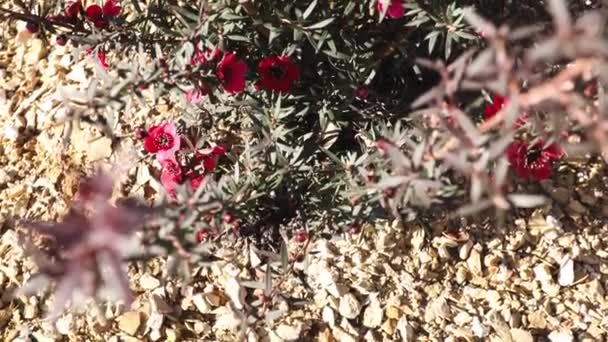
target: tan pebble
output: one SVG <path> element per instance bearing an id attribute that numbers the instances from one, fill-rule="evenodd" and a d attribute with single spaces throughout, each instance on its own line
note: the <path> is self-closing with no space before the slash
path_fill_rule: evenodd
<path id="1" fill-rule="evenodd" d="M 282 324 L 277 327 L 275 333 L 282 339 L 286 341 L 295 341 L 299 339 L 302 329 L 302 323 L 297 323 L 290 325 L 286 324 Z"/>
<path id="2" fill-rule="evenodd" d="M 322 330 L 319 335 L 319 342 L 332 342 L 336 341 L 333 336 L 331 330 L 328 328 L 326 328 Z"/>
<path id="3" fill-rule="evenodd" d="M 382 323 L 381 330 L 385 332 L 387 335 L 392 336 L 393 336 L 397 326 L 397 321 L 393 319 L 387 319 L 383 324 Z"/>
<path id="4" fill-rule="evenodd" d="M 74 327 L 73 322 L 73 318 L 72 314 L 68 314 L 61 317 L 56 321 L 55 326 L 55 327 L 59 333 L 63 335 L 67 335 L 71 333 Z"/>
<path id="5" fill-rule="evenodd" d="M 473 242 L 471 240 L 467 240 L 459 249 L 459 256 L 461 260 L 466 260 L 468 257 L 471 250 L 473 246 Z"/>
<path id="6" fill-rule="evenodd" d="M 208 303 L 212 305 L 213 306 L 219 306 L 221 303 L 221 297 L 217 294 L 214 292 L 207 292 L 209 293 L 205 293 L 204 296 Z"/>
<path id="7" fill-rule="evenodd" d="M 361 310 L 361 305 L 355 296 L 349 293 L 345 295 L 340 298 L 339 307 L 339 312 L 342 316 L 347 318 L 352 319 L 356 318 L 359 314 Z"/>
<path id="8" fill-rule="evenodd" d="M 176 342 L 181 340 L 181 334 L 178 330 L 170 328 L 167 328 L 165 331 L 166 339 L 167 341 L 172 342 Z"/>
<path id="9" fill-rule="evenodd" d="M 335 315 L 334 310 L 327 306 L 325 306 L 322 311 L 322 318 L 323 322 L 327 323 L 330 327 L 333 327 L 335 324 Z"/>
<path id="10" fill-rule="evenodd" d="M 380 305 L 379 301 L 374 301 L 365 309 L 363 317 L 363 324 L 365 327 L 372 328 L 378 327 L 382 324 L 383 316 L 383 310 Z"/>
<path id="11" fill-rule="evenodd" d="M 388 318 L 396 320 L 400 319 L 401 315 L 401 310 L 395 306 L 393 305 L 389 305 L 386 309 L 386 314 Z"/>
<path id="12" fill-rule="evenodd" d="M 572 259 L 568 257 L 565 257 L 560 266 L 558 277 L 558 285 L 565 287 L 571 285 L 574 281 L 574 263 Z"/>
<path id="13" fill-rule="evenodd" d="M 136 334 L 141 324 L 142 316 L 140 312 L 136 311 L 130 311 L 125 313 L 118 317 L 117 322 L 118 320 L 118 326 L 120 330 L 132 336 Z"/>
<path id="14" fill-rule="evenodd" d="M 471 273 L 472 273 L 477 276 L 482 276 L 481 255 L 478 249 L 482 248 L 481 247 L 480 245 L 476 245 L 471 251 L 468 258 L 467 259 L 467 264 Z"/>
<path id="15" fill-rule="evenodd" d="M 397 331 L 398 329 L 400 336 L 401 334 L 401 341 L 406 342 L 414 342 L 416 339 L 414 328 L 412 326 L 407 320 L 405 316 L 404 316 L 398 321 L 397 326 Z"/>
<path id="16" fill-rule="evenodd" d="M 139 278 L 139 283 L 142 288 L 146 290 L 152 290 L 160 286 L 160 281 L 156 278 L 146 273 Z"/>
<path id="17" fill-rule="evenodd" d="M 546 328 L 547 324 L 547 323 L 542 312 L 543 311 L 536 311 L 534 312 L 529 314 L 528 317 L 528 327 L 531 329 L 538 329 L 542 330 Z"/>
<path id="18" fill-rule="evenodd" d="M 513 341 L 516 342 L 534 342 L 534 339 L 532 335 L 529 331 L 521 329 L 512 328 L 511 330 L 510 328 L 510 333 Z"/>
<path id="19" fill-rule="evenodd" d="M 548 337 L 551 342 L 570 342 L 574 341 L 574 337 L 571 331 L 569 330 L 563 330 L 559 331 L 554 331 L 550 333 Z"/>
<path id="20" fill-rule="evenodd" d="M 203 294 L 199 293 L 192 296 L 192 302 L 196 308 L 200 313 L 205 314 L 210 313 L 212 309 L 209 302 L 205 298 Z"/>

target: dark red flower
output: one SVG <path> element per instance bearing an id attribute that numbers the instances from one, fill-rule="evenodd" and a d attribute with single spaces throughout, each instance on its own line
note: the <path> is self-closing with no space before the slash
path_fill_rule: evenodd
<path id="1" fill-rule="evenodd" d="M 201 243 L 205 241 L 210 237 L 210 233 L 208 229 L 200 229 L 196 234 L 196 239 L 198 243 Z"/>
<path id="2" fill-rule="evenodd" d="M 309 236 L 307 232 L 303 230 L 297 231 L 294 237 L 295 241 L 299 243 L 303 243 L 307 241 Z"/>
<path id="3" fill-rule="evenodd" d="M 202 170 L 196 169 L 191 171 L 187 174 L 189 179 L 192 190 L 196 191 L 200 185 L 204 180 L 205 176 L 213 171 L 217 165 L 219 157 L 225 155 L 225 148 L 218 146 L 214 146 L 213 148 L 207 149 L 202 151 L 195 154 L 195 162 L 197 166 L 202 165 Z"/>
<path id="4" fill-rule="evenodd" d="M 545 147 L 543 142 L 539 141 L 531 148 L 527 142 L 515 141 L 506 149 L 507 159 L 519 177 L 523 179 L 529 179 L 539 181 L 550 178 L 552 169 L 552 164 L 561 158 L 564 154 L 563 150 L 555 143 Z"/>
<path id="5" fill-rule="evenodd" d="M 175 159 L 167 158 L 168 159 L 159 160 L 162 168 L 160 180 L 164 188 L 168 195 L 172 199 L 176 199 L 176 189 L 178 185 L 182 183 L 182 170 L 180 166 Z"/>
<path id="6" fill-rule="evenodd" d="M 294 63 L 290 56 L 270 56 L 261 60 L 258 66 L 258 71 L 261 76 L 257 86 L 270 91 L 275 91 L 285 93 L 290 91 L 292 86 L 300 77 L 300 70 Z"/>
<path id="7" fill-rule="evenodd" d="M 180 147 L 180 140 L 177 134 L 177 127 L 172 123 L 164 123 L 164 124 L 153 126 L 148 130 L 148 135 L 144 140 L 144 147 L 147 152 L 156 154 L 158 160 L 160 161 L 164 159 L 174 159 L 174 154 Z"/>
<path id="8" fill-rule="evenodd" d="M 107 27 L 108 23 L 106 19 L 103 16 L 103 9 L 98 5 L 91 5 L 86 8 L 85 14 L 86 12 L 86 16 L 89 21 L 93 22 L 94 26 L 99 29 L 103 29 Z"/>
<path id="9" fill-rule="evenodd" d="M 104 70 L 108 70 L 109 66 L 106 60 L 106 56 L 104 52 L 98 51 L 97 53 L 97 57 L 99 62 L 101 66 Z"/>
<path id="10" fill-rule="evenodd" d="M 82 8 L 82 4 L 80 0 L 79 0 L 67 5 L 64 10 L 64 14 L 66 18 L 73 22 L 77 20 L 78 15 L 80 12 Z"/>
<path id="11" fill-rule="evenodd" d="M 120 12 L 121 8 L 116 2 L 115 0 L 109 0 L 104 3 L 103 7 L 96 5 L 91 5 L 87 7 L 85 12 L 88 20 L 94 23 L 95 27 L 99 29 L 105 29 L 108 25 L 108 18 L 118 16 Z"/>
<path id="12" fill-rule="evenodd" d="M 377 5 L 379 13 L 382 13 L 385 4 L 389 3 L 386 14 L 389 18 L 394 19 L 399 19 L 403 17 L 405 13 L 405 8 L 401 0 L 378 0 Z"/>
<path id="13" fill-rule="evenodd" d="M 369 91 L 368 87 L 363 85 L 364 86 L 359 86 L 355 91 L 355 97 L 360 100 L 367 100 L 367 99 L 369 96 Z"/>
<path id="14" fill-rule="evenodd" d="M 38 23 L 32 21 L 28 21 L 26 25 L 26 28 L 28 32 L 33 34 L 38 32 L 39 31 L 39 27 Z"/>
<path id="15" fill-rule="evenodd" d="M 64 34 L 61 34 L 56 37 L 56 44 L 60 46 L 63 46 L 67 43 L 68 39 Z"/>
<path id="16" fill-rule="evenodd" d="M 509 100 L 503 96 L 497 95 L 493 97 L 493 102 L 485 107 L 484 111 L 484 119 L 487 120 L 491 119 L 493 117 L 506 106 L 509 104 Z M 514 128 L 518 128 L 523 126 L 525 124 L 527 116 L 526 114 L 522 114 L 517 120 L 515 124 L 514 123 Z"/>
<path id="17" fill-rule="evenodd" d="M 219 64 L 216 73 L 226 92 L 230 94 L 235 94 L 241 92 L 245 89 L 245 78 L 247 71 L 247 64 L 237 57 L 236 54 L 231 53 L 225 56 Z"/>
<path id="18" fill-rule="evenodd" d="M 189 172 L 188 175 L 189 181 L 192 191 L 197 191 L 197 190 L 202 183 L 204 181 L 205 177 L 204 175 L 198 175 L 200 174 L 193 172 Z"/>
<path id="19" fill-rule="evenodd" d="M 102 10 L 103 8 L 103 14 L 106 16 L 111 17 L 115 17 L 119 15 L 121 10 L 121 6 L 114 0 L 109 0 L 104 3 Z"/>

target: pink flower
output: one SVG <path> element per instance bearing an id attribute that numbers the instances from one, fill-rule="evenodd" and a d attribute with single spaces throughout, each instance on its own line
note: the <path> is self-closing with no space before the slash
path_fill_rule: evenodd
<path id="1" fill-rule="evenodd" d="M 180 166 L 175 159 L 167 159 L 159 160 L 162 168 L 160 180 L 164 188 L 168 195 L 172 199 L 176 199 L 176 189 L 178 185 L 182 183 L 182 170 Z"/>
<path id="2" fill-rule="evenodd" d="M 226 92 L 230 94 L 235 94 L 241 92 L 245 89 L 245 78 L 247 71 L 247 64 L 238 58 L 235 54 L 232 53 L 225 56 L 218 66 L 216 73 Z"/>
<path id="3" fill-rule="evenodd" d="M 147 152 L 155 154 L 158 160 L 161 161 L 165 159 L 174 159 L 174 154 L 180 147 L 180 140 L 177 134 L 177 127 L 172 123 L 164 123 L 164 124 L 153 126 L 148 130 L 148 135 L 144 140 L 144 147 Z"/>
<path id="4" fill-rule="evenodd" d="M 405 8 L 401 0 L 378 0 L 377 6 L 380 13 L 382 13 L 384 8 L 385 3 L 390 3 L 387 9 L 386 14 L 389 18 L 394 19 L 399 19 L 403 17 L 405 13 Z"/>
<path id="5" fill-rule="evenodd" d="M 540 140 L 531 148 L 527 142 L 515 141 L 508 147 L 506 152 L 508 160 L 518 176 L 523 179 L 529 179 L 539 181 L 550 178 L 552 169 L 552 164 L 563 156 L 564 152 L 558 145 L 554 144 L 544 147 L 544 143 Z"/>
<path id="6" fill-rule="evenodd" d="M 493 102 L 487 106 L 484 110 L 484 119 L 489 120 L 493 117 L 506 106 L 509 104 L 509 99 L 499 95 L 493 96 Z M 526 114 L 522 114 L 517 120 L 515 124 L 514 123 L 514 128 L 519 128 L 525 125 L 527 116 Z"/>
<path id="7" fill-rule="evenodd" d="M 201 87 L 197 87 L 186 91 L 185 96 L 185 98 L 188 103 L 195 104 L 201 103 L 204 97 L 204 96 L 208 94 L 208 93 L 207 89 Z"/>

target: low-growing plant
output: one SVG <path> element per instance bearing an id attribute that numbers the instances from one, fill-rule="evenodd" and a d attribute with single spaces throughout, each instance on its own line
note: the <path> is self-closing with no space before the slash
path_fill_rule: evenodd
<path id="1" fill-rule="evenodd" d="M 148 162 L 156 166 L 166 195 L 163 205 L 152 210 L 159 219 L 143 226 L 139 242 L 147 256 L 172 255 L 184 268 L 211 263 L 216 248 L 251 241 L 264 256 L 264 279 L 246 284 L 260 292 L 257 309 L 242 313 L 257 318 L 281 315 L 277 308 L 282 280 L 306 257 L 310 242 L 320 238 L 363 233 L 361 228 L 391 219 L 407 224 L 442 217 L 450 219 L 468 215 L 495 215 L 503 225 L 510 210 L 544 205 L 547 196 L 537 184 L 551 178 L 569 156 L 584 152 L 606 156 L 607 118 L 605 93 L 608 47 L 603 28 L 605 16 L 574 1 L 550 0 L 546 9 L 539 2 L 387 0 L 353 1 L 181 1 L 155 0 L 146 2 L 109 0 L 105 3 L 45 1 L 44 6 L 15 1 L 18 8 L 0 8 L 5 17 L 28 22 L 25 29 L 52 44 L 88 51 L 98 60 L 96 73 L 84 102 L 65 96 L 64 103 L 80 113 L 64 120 L 68 126 L 78 119 L 97 126 L 118 145 L 125 136 L 112 131 L 106 115 L 118 112 Z M 114 214 L 111 224 L 99 223 L 96 218 L 106 210 L 123 212 L 120 206 L 110 207 L 100 199 L 89 214 L 73 211 L 59 224 L 24 223 L 35 231 L 53 236 L 59 246 L 69 246 L 56 257 L 62 269 L 51 272 L 41 266 L 41 273 L 60 277 L 57 305 L 63 305 L 64 290 L 88 279 L 75 279 L 71 260 L 82 252 L 93 258 L 90 264 L 78 264 L 90 270 L 99 254 L 89 235 L 107 232 L 121 236 L 134 230 L 130 215 Z M 130 111 L 137 101 L 147 101 L 146 93 L 178 108 L 182 116 L 149 121 L 144 128 L 130 125 Z M 109 254 L 118 275 L 118 254 Z M 92 183 L 107 186 L 107 180 Z"/>

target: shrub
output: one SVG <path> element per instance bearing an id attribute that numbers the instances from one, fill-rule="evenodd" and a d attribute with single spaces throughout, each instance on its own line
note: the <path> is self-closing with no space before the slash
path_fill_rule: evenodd
<path id="1" fill-rule="evenodd" d="M 391 219 L 406 222 L 436 217 L 456 218 L 463 215 L 489 215 L 542 205 L 546 199 L 535 184 L 548 179 L 571 150 L 606 154 L 606 135 L 604 83 L 606 78 L 608 46 L 603 37 L 604 18 L 598 11 L 583 12 L 583 4 L 552 0 L 545 9 L 536 2 L 527 3 L 496 1 L 342 1 L 165 1 L 131 2 L 110 0 L 102 4 L 62 2 L 0 10 L 15 19 L 28 21 L 28 30 L 51 42 L 54 35 L 59 46 L 71 41 L 75 49 L 87 49 L 100 61 L 85 112 L 72 118 L 96 125 L 118 145 L 127 133 L 135 136 L 146 161 L 155 164 L 168 197 L 155 211 L 161 222 L 146 225 L 141 243 L 162 255 L 171 254 L 190 265 L 205 259 L 219 245 L 236 245 L 247 238 L 281 262 L 280 271 L 268 267 L 260 285 L 268 295 L 277 293 L 271 281 L 294 271 L 290 265 L 308 248 L 309 240 L 344 233 L 360 234 L 361 228 Z M 130 109 L 135 102 L 163 99 L 183 115 L 158 121 L 151 118 L 143 129 L 130 124 Z M 118 111 L 129 132 L 113 132 L 104 117 Z M 582 146 L 569 146 L 568 139 L 575 136 Z M 68 226 L 72 216 L 58 226 Z"/>

